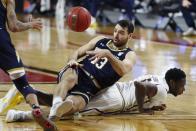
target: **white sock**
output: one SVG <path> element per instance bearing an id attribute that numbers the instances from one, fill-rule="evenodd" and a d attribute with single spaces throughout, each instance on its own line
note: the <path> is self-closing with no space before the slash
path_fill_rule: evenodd
<path id="1" fill-rule="evenodd" d="M 29 120 L 33 120 L 32 112 L 30 111 L 26 111 L 24 112 L 25 116 L 25 119 Z"/>
<path id="2" fill-rule="evenodd" d="M 57 104 L 55 103 L 63 102 L 63 99 L 59 96 L 54 96 L 52 105 Z"/>

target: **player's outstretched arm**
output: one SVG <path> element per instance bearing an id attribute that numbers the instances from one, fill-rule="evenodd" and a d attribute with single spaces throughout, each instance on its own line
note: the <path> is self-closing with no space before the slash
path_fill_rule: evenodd
<path id="1" fill-rule="evenodd" d="M 40 30 L 42 27 L 42 23 L 40 19 L 30 19 L 32 20 L 26 23 L 24 23 L 18 20 L 15 12 L 15 0 L 8 0 L 6 1 L 7 17 L 7 22 L 9 30 L 13 32 L 18 32 L 27 30 L 33 28 L 31 29 L 36 29 Z"/>
<path id="2" fill-rule="evenodd" d="M 86 44 L 79 48 L 69 57 L 68 61 L 68 65 L 72 66 L 75 65 L 77 66 L 78 62 L 77 64 L 77 60 L 86 55 L 86 51 L 87 52 L 94 49 L 97 42 L 102 39 L 106 37 L 100 36 L 98 36 L 96 37 L 91 40 Z"/>

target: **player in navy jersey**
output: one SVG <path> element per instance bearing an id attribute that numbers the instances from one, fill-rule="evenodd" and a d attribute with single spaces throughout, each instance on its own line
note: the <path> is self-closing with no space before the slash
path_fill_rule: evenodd
<path id="1" fill-rule="evenodd" d="M 15 49 L 11 41 L 10 35 L 9 34 L 6 28 L 6 24 L 8 25 L 8 29 L 13 32 L 19 32 L 24 31 L 30 29 L 41 29 L 42 25 L 41 20 L 39 19 L 34 19 L 30 16 L 28 22 L 24 23 L 18 20 L 16 16 L 15 9 L 15 0 L 0 0 L 0 68 L 8 74 L 18 90 L 19 90 L 26 100 L 34 110 L 32 112 L 35 118 L 35 119 L 42 127 L 46 129 L 50 126 L 51 129 L 55 128 L 55 127 L 52 122 L 48 120 L 42 116 L 42 112 L 40 110 L 35 90 L 30 86 L 26 78 L 25 71 L 22 62 Z"/>
<path id="2" fill-rule="evenodd" d="M 134 27 L 132 23 L 126 20 L 121 20 L 115 26 L 113 35 L 113 39 L 106 38 L 102 36 L 95 37 L 95 38 L 85 45 L 79 48 L 70 58 L 68 64 L 59 74 L 58 81 L 60 82 L 54 92 L 53 104 L 48 117 L 52 120 L 57 120 L 66 112 L 76 112 L 84 109 L 90 98 L 99 91 L 113 84 L 121 78 L 125 74 L 131 70 L 135 62 L 136 56 L 134 52 L 129 48 L 127 44 L 129 39 L 130 39 L 134 30 Z"/>

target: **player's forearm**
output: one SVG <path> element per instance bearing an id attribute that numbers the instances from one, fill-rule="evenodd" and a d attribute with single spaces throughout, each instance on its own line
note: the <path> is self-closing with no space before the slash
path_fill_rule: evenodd
<path id="1" fill-rule="evenodd" d="M 27 30 L 32 28 L 32 26 L 30 22 L 26 23 L 20 22 L 22 21 L 17 20 L 16 25 L 15 29 L 16 27 L 16 32 L 19 32 Z"/>
<path id="2" fill-rule="evenodd" d="M 107 57 L 114 70 L 121 76 L 122 76 L 128 72 L 125 67 L 124 63 L 116 58 L 115 56 L 110 53 L 108 53 Z"/>
<path id="3" fill-rule="evenodd" d="M 32 28 L 32 26 L 30 22 L 26 23 L 24 23 L 18 20 L 14 9 L 15 9 L 15 5 L 14 1 L 9 1 L 7 4 L 7 23 L 10 31 L 14 32 L 18 32 L 26 30 Z"/>
<path id="4" fill-rule="evenodd" d="M 140 111 L 141 113 L 144 112 L 143 103 L 144 105 L 144 100 L 146 93 L 146 91 L 145 86 L 142 86 L 144 85 L 139 82 L 135 81 L 134 83 L 135 87 L 135 91 L 136 99 L 138 106 L 139 113 Z"/>

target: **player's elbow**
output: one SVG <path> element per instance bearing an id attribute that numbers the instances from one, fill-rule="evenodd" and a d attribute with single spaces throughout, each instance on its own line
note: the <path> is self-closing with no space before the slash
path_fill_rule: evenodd
<path id="1" fill-rule="evenodd" d="M 9 30 L 12 32 L 18 32 L 18 28 L 16 27 L 9 27 Z"/>
<path id="2" fill-rule="evenodd" d="M 119 75 L 122 76 L 123 76 L 132 70 L 132 66 L 123 65 L 121 68 L 120 72 L 119 70 Z"/>

